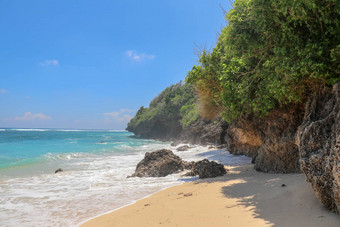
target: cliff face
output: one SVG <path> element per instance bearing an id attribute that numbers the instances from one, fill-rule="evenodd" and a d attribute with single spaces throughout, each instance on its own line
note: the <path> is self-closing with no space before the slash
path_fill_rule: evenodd
<path id="1" fill-rule="evenodd" d="M 326 88 L 318 94 L 315 94 L 309 101 L 306 106 L 306 112 L 302 123 L 297 132 L 296 141 L 299 149 L 300 155 L 301 170 L 306 174 L 307 181 L 311 183 L 317 197 L 326 208 L 338 213 L 340 212 L 340 82 L 332 88 Z"/>
<path id="2" fill-rule="evenodd" d="M 200 117 L 188 126 L 184 128 L 179 124 L 180 118 L 173 119 L 172 121 L 167 121 L 153 120 L 146 122 L 148 123 L 138 125 L 138 127 L 128 130 L 134 132 L 134 133 L 143 137 L 168 141 L 175 141 L 178 143 L 187 143 L 204 145 L 211 144 L 217 145 L 225 143 L 225 135 L 228 124 L 221 119 L 217 119 L 214 121 L 206 120 Z"/>
<path id="3" fill-rule="evenodd" d="M 144 122 L 142 122 L 136 126 L 132 127 L 127 127 L 127 130 L 134 133 L 134 134 L 139 135 L 143 138 L 147 138 L 163 140 L 172 140 L 172 139 L 177 137 L 182 131 L 182 127 L 179 122 L 180 117 L 176 116 L 175 116 L 171 118 L 160 118 L 156 117 Z"/>
<path id="4" fill-rule="evenodd" d="M 233 121 L 228 128 L 226 133 L 225 140 L 228 145 L 228 150 L 229 148 L 230 153 L 237 155 L 245 155 L 253 158 L 253 163 L 258 155 L 258 151 L 262 144 L 261 135 L 260 131 L 258 130 L 256 122 L 254 121 L 254 117 L 249 115 L 247 117 Z"/>
<path id="5" fill-rule="evenodd" d="M 199 118 L 194 122 L 187 127 L 183 129 L 181 133 L 175 139 L 177 141 L 203 145 L 212 144 L 217 145 L 225 143 L 225 137 L 226 131 L 228 127 L 228 124 L 220 118 L 216 119 L 215 121 L 211 121 L 203 119 L 204 118 Z"/>
<path id="6" fill-rule="evenodd" d="M 184 128 L 180 123 L 181 115 L 170 115 L 174 118 L 156 116 L 143 121 L 129 130 L 148 138 L 168 140 L 198 144 L 227 144 L 229 151 L 233 154 L 238 155 L 242 154 L 252 157 L 255 164 L 255 169 L 259 171 L 277 173 L 293 173 L 302 171 L 306 176 L 307 181 L 311 183 L 316 195 L 324 206 L 334 212 L 340 213 L 340 82 L 332 88 L 327 87 L 312 96 L 306 104 L 305 108 L 298 106 L 282 107 L 271 111 L 269 115 L 261 118 L 250 115 L 236 120 L 229 124 L 219 118 L 214 121 L 204 120 L 201 116 Z"/>
<path id="7" fill-rule="evenodd" d="M 261 133 L 262 144 L 258 152 L 258 155 L 255 162 L 255 169 L 259 171 L 268 172 L 291 173 L 300 172 L 299 159 L 299 153 L 297 145 L 295 143 L 295 136 L 298 126 L 301 124 L 303 115 L 303 109 L 296 107 L 291 107 L 287 108 L 282 108 L 274 110 L 267 116 L 259 120 L 258 126 Z"/>
<path id="8" fill-rule="evenodd" d="M 226 139 L 230 152 L 234 154 L 242 154 L 253 157 L 253 162 L 255 162 L 255 169 L 259 171 L 278 173 L 287 173 L 300 172 L 299 163 L 299 153 L 297 145 L 295 143 L 295 136 L 298 126 L 302 123 L 303 111 L 300 107 L 274 109 L 269 115 L 262 118 L 252 116 L 248 116 L 242 119 L 237 120 L 231 124 L 227 131 L 227 137 Z"/>

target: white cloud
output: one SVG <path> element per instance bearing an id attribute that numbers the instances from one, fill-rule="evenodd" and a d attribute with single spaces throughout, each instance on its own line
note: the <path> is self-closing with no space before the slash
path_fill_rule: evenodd
<path id="1" fill-rule="evenodd" d="M 125 54 L 129 59 L 133 61 L 140 62 L 146 60 L 151 60 L 155 58 L 155 55 L 148 54 L 144 53 L 138 53 L 137 51 L 133 50 L 127 50 L 125 53 Z"/>
<path id="2" fill-rule="evenodd" d="M 4 94 L 7 93 L 7 90 L 2 88 L 0 88 L 0 94 Z"/>
<path id="3" fill-rule="evenodd" d="M 59 61 L 54 59 L 55 60 L 46 60 L 42 62 L 39 63 L 40 66 L 51 66 L 49 65 L 54 66 L 59 66 Z"/>
<path id="4" fill-rule="evenodd" d="M 5 119 L 8 121 L 28 121 L 43 120 L 47 120 L 51 119 L 51 117 L 41 113 L 34 114 L 30 112 L 25 112 L 23 116 L 19 117 L 9 118 L 11 119 Z"/>
<path id="5" fill-rule="evenodd" d="M 104 114 L 102 115 L 109 116 L 109 118 L 106 118 L 105 121 L 108 122 L 112 120 L 117 121 L 122 123 L 126 123 L 132 119 L 132 117 L 129 113 L 133 112 L 133 110 L 125 109 L 121 109 L 118 111 L 106 113 L 102 113 Z"/>

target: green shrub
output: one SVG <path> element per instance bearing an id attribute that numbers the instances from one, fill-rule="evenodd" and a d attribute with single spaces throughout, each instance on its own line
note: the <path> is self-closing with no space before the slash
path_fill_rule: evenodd
<path id="1" fill-rule="evenodd" d="M 340 81 L 340 50 L 339 7 L 336 0 L 290 0 L 286 1 L 278 0 L 235 0 L 233 9 L 229 11 L 226 17 L 228 24 L 222 31 L 217 44 L 211 53 L 203 52 L 200 58 L 200 65 L 196 66 L 188 73 L 186 81 L 196 86 L 204 110 L 211 110 L 215 108 L 216 112 L 222 113 L 225 120 L 229 121 L 244 114 L 253 113 L 260 116 L 266 114 L 275 107 L 286 104 L 303 102 L 309 94 L 323 86 L 331 85 Z"/>

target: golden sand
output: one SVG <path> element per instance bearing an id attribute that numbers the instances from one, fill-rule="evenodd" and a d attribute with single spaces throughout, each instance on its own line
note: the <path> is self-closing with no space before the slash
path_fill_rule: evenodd
<path id="1" fill-rule="evenodd" d="M 244 165 L 235 167 L 227 167 L 230 171 L 225 176 L 211 179 L 195 181 L 170 188 L 138 201 L 134 204 L 90 220 L 80 226 L 82 227 L 115 226 L 129 226 L 133 227 L 140 226 L 183 226 L 188 227 L 211 226 L 215 227 L 222 226 L 232 227 L 237 226 L 291 226 L 340 227 L 340 216 L 329 212 L 324 209 L 316 198 L 310 185 L 306 182 L 303 174 L 270 174 L 257 172 L 253 169 L 253 165 Z"/>

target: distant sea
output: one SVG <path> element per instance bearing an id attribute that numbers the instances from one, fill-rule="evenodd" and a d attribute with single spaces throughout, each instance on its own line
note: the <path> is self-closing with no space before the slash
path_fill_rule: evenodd
<path id="1" fill-rule="evenodd" d="M 187 181 L 193 180 L 197 178 L 182 178 L 178 173 L 162 178 L 125 178 L 133 173 L 138 162 L 143 158 L 145 153 L 164 148 L 171 149 L 185 160 L 194 161 L 206 158 L 212 159 L 228 165 L 236 165 L 250 162 L 249 158 L 242 156 L 233 156 L 223 150 L 216 150 L 210 151 L 205 147 L 196 147 L 184 152 L 178 152 L 168 143 L 151 140 L 141 139 L 126 131 L 104 130 L 73 130 L 51 129 L 0 129 L 0 226 L 75 226 L 85 220 L 131 203 L 160 190 Z M 60 167 L 63 171 L 57 174 L 53 173 Z"/>

